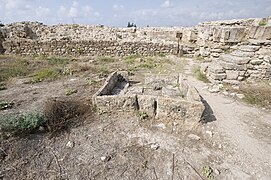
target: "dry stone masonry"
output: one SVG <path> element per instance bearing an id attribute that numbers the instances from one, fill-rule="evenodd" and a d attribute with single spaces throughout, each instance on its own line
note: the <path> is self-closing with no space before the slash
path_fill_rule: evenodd
<path id="1" fill-rule="evenodd" d="M 195 88 L 186 83 L 182 76 L 178 75 L 165 75 L 147 74 L 144 82 L 140 82 L 134 83 L 133 81 L 129 81 L 128 72 L 113 72 L 108 78 L 103 86 L 93 95 L 93 102 L 101 112 L 124 111 L 138 111 L 145 114 L 149 117 L 155 118 L 157 121 L 161 120 L 165 121 L 167 119 L 177 123 L 184 129 L 190 129 L 197 125 L 201 117 L 204 110 L 204 106 L 198 93 Z"/>
<path id="2" fill-rule="evenodd" d="M 208 64 L 204 63 L 202 66 L 202 71 L 207 74 L 212 82 L 226 82 L 235 84 L 243 80 L 271 79 L 271 17 L 258 19 L 245 19 L 205 22 L 193 27 L 143 28 L 115 28 L 105 27 L 101 25 L 97 26 L 81 25 L 61 25 L 49 26 L 36 22 L 23 22 L 10 24 L 0 28 L 0 53 L 37 56 L 37 55 L 54 56 L 77 56 L 108 55 L 125 56 L 133 54 L 147 55 L 168 54 L 183 54 L 190 57 L 198 57 L 212 62 Z"/>

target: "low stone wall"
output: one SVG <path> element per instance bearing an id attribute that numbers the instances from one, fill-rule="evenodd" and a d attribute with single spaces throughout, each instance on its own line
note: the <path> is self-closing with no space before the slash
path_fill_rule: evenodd
<path id="1" fill-rule="evenodd" d="M 100 111 L 110 112 L 115 111 L 133 111 L 137 110 L 148 114 L 148 117 L 154 118 L 158 121 L 168 121 L 168 120 L 176 122 L 183 128 L 191 129 L 199 122 L 204 110 L 204 106 L 197 91 L 196 91 L 194 87 L 189 86 L 179 75 L 175 76 L 163 75 L 147 75 L 145 79 L 146 84 L 139 83 L 139 85 L 132 85 L 130 88 L 128 78 L 122 76 L 124 72 L 114 72 L 109 76 L 104 85 L 93 95 L 93 103 L 98 107 Z M 127 83 L 119 87 L 118 81 L 122 79 Z M 121 91 L 115 94 L 114 90 L 121 87 Z M 124 78 L 120 79 L 120 76 Z M 166 91 L 162 90 L 166 88 Z"/>
<path id="2" fill-rule="evenodd" d="M 149 56 L 150 55 L 156 55 L 161 53 L 166 54 L 172 54 L 177 51 L 177 46 L 173 45 L 165 45 L 157 43 L 132 42 L 125 42 L 121 43 L 116 41 L 115 42 L 109 41 L 71 41 L 67 40 L 57 41 L 43 42 L 32 40 L 27 40 L 17 41 L 7 40 L 2 43 L 5 49 L 5 54 L 31 55 L 51 55 L 64 56 L 69 55 L 74 56 L 85 55 L 89 56 L 96 55 L 108 55 L 125 56 L 133 54 L 137 54 Z"/>

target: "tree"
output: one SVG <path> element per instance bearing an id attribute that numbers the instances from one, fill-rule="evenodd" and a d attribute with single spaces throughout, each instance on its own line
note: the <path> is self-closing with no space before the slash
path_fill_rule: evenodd
<path id="1" fill-rule="evenodd" d="M 1 27 L 5 26 L 0 20 L 0 27 Z"/>

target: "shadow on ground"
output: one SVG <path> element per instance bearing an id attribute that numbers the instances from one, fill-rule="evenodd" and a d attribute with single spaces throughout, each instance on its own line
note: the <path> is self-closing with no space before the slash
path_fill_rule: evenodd
<path id="1" fill-rule="evenodd" d="M 201 120 L 205 123 L 207 123 L 212 122 L 217 120 L 211 107 L 203 97 L 201 97 L 201 101 L 202 101 L 205 107 L 205 109 L 202 115 Z"/>

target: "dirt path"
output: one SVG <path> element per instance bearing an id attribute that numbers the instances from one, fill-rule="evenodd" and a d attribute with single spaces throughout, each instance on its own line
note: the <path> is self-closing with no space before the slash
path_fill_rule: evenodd
<path id="1" fill-rule="evenodd" d="M 251 178 L 250 175 L 256 175 L 257 178 L 264 179 L 269 179 L 271 176 L 270 170 L 271 166 L 271 113 L 265 110 L 247 105 L 225 96 L 222 94 L 218 94 L 210 93 L 207 89 L 206 84 L 197 80 L 191 76 L 191 67 L 193 67 L 193 61 L 189 60 L 186 69 L 187 79 L 189 83 L 195 86 L 203 98 L 209 105 L 210 109 L 213 113 L 215 121 L 209 123 L 219 135 L 225 137 L 229 143 L 235 149 L 232 149 L 235 153 L 233 161 L 240 161 L 240 165 L 242 171 L 251 171 L 246 173 L 246 174 L 236 171 L 236 176 L 239 173 L 241 179 Z"/>

